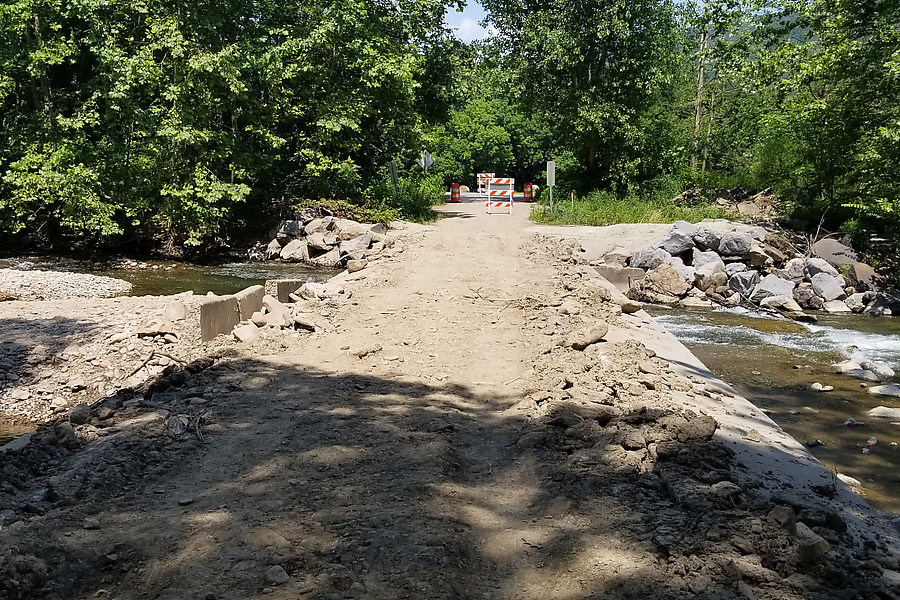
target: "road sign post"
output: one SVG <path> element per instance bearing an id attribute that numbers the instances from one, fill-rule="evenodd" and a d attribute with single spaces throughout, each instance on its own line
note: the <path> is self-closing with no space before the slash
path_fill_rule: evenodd
<path id="1" fill-rule="evenodd" d="M 555 161 L 547 161 L 547 166 L 546 170 L 547 176 L 546 175 L 547 184 L 549 191 L 549 200 L 550 210 L 553 211 L 553 188 L 555 185 Z"/>
<path id="2" fill-rule="evenodd" d="M 396 160 L 392 160 L 389 164 L 389 169 L 391 180 L 395 189 L 395 200 L 399 201 L 399 189 L 398 185 L 399 181 L 398 176 L 398 165 Z"/>

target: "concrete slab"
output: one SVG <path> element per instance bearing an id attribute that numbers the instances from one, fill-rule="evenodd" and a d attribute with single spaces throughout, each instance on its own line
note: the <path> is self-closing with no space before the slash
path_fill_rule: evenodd
<path id="1" fill-rule="evenodd" d="M 204 342 L 214 339 L 217 335 L 230 333 L 240 321 L 240 312 L 237 298 L 231 294 L 227 296 L 208 296 L 200 303 L 200 316 L 201 338 Z"/>
<path id="2" fill-rule="evenodd" d="M 265 289 L 263 285 L 256 285 L 244 289 L 234 295 L 238 302 L 238 310 L 240 320 L 249 320 L 254 312 L 260 311 L 263 305 L 262 301 L 265 294 Z"/>

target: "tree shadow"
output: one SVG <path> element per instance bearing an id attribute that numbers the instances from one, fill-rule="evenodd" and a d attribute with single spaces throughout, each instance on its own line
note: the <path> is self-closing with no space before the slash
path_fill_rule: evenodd
<path id="1" fill-rule="evenodd" d="M 666 415 L 636 411 L 603 424 L 596 419 L 528 418 L 515 408 L 521 398 L 502 389 L 479 394 L 467 386 L 290 365 L 279 359 L 226 359 L 203 371 L 161 386 L 140 403 L 129 390 L 98 403 L 75 453 L 66 453 L 59 431 L 44 430 L 26 450 L 0 458 L 0 470 L 31 461 L 36 470 L 0 496 L 0 513 L 18 521 L 0 532 L 0 542 L 15 541 L 19 554 L 43 560 L 47 568 L 21 566 L 21 584 L 7 597 L 222 598 L 737 598 L 734 585 L 721 574 L 720 556 L 759 555 L 769 569 L 788 573 L 792 554 L 788 534 L 780 530 L 756 532 L 772 505 L 755 504 L 752 490 L 735 491 L 720 484 L 731 480 L 733 454 L 719 442 L 699 438 L 679 443 L 678 452 L 647 469 L 648 446 L 625 450 L 628 434 L 643 431 L 647 439 Z M 115 416 L 100 420 L 103 407 L 115 409 Z M 745 549 L 734 548 L 737 537 L 749 540 Z M 104 434 L 91 442 L 91 430 Z"/>

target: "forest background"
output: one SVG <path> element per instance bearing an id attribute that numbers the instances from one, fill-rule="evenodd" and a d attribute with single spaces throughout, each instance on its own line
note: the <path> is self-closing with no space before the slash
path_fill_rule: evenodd
<path id="1" fill-rule="evenodd" d="M 371 218 L 423 218 L 451 181 L 473 185 L 476 171 L 489 171 L 541 184 L 547 159 L 557 160 L 557 191 L 564 197 L 632 203 L 667 201 L 689 187 L 773 190 L 787 215 L 867 240 L 874 235 L 897 240 L 900 186 L 900 4 L 895 0 L 699 1 L 641 0 L 482 0 L 496 35 L 466 44 L 446 26 L 445 13 L 463 5 L 444 0 L 9 0 L 0 7 L 0 225 L 5 246 L 150 248 L 170 254 L 216 247 L 322 198 L 359 207 Z M 437 159 L 426 177 L 414 161 L 425 148 Z M 392 158 L 400 163 L 402 180 L 397 194 L 386 173 Z"/>

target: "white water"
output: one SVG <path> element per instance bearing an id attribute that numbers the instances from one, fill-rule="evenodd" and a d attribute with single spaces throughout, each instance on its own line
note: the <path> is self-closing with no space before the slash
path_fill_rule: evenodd
<path id="1" fill-rule="evenodd" d="M 655 318 L 684 343 L 718 346 L 744 347 L 775 346 L 795 350 L 836 355 L 857 360 L 874 360 L 888 363 L 895 371 L 900 372 L 900 319 L 891 317 L 831 316 L 821 319 L 820 323 L 802 325 L 803 331 L 768 332 L 753 328 L 753 319 L 769 318 L 743 309 L 735 310 L 665 314 Z M 735 317 L 743 317 L 740 322 L 749 324 L 731 324 Z"/>

